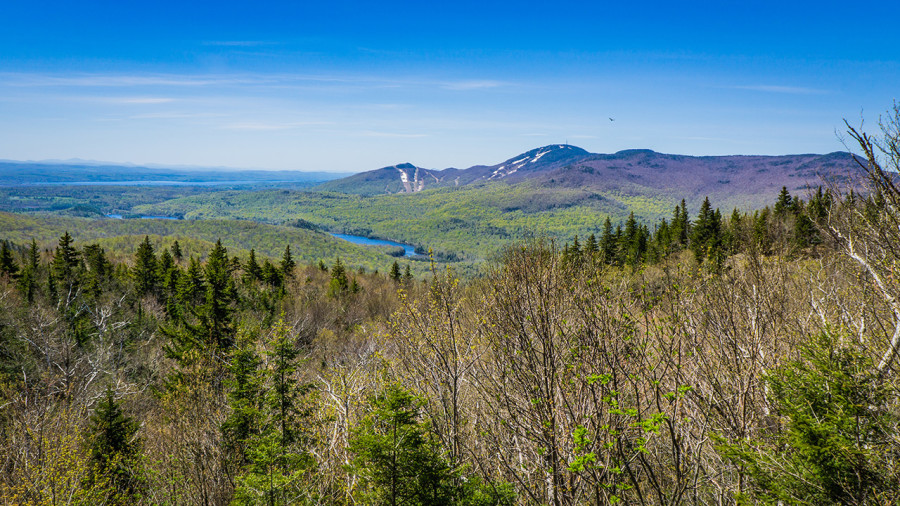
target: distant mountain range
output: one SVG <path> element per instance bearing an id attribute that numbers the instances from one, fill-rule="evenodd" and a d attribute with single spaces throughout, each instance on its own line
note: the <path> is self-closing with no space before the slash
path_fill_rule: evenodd
<path id="1" fill-rule="evenodd" d="M 611 154 L 594 154 L 573 145 L 557 144 L 533 149 L 495 165 L 478 165 L 465 169 L 450 168 L 441 170 L 426 169 L 407 163 L 386 167 L 323 183 L 313 189 L 363 195 L 417 192 L 432 188 L 463 186 L 497 181 L 512 184 L 527 182 L 545 188 L 564 188 L 590 190 L 598 193 L 623 192 L 634 195 L 656 195 L 693 200 L 708 195 L 722 203 L 731 202 L 741 207 L 752 206 L 767 202 L 785 186 L 793 193 L 803 195 L 808 188 L 821 184 L 823 180 L 841 180 L 858 171 L 859 167 L 849 153 L 809 154 L 774 156 L 692 156 L 663 154 L 648 150 L 626 150 Z"/>
<path id="2" fill-rule="evenodd" d="M 248 170 L 207 167 L 173 167 L 141 166 L 129 164 L 117 164 L 80 160 L 40 161 L 41 162 L 0 160 L 0 186 L 20 185 L 59 184 L 113 184 L 117 182 L 135 183 L 182 184 L 224 184 L 237 182 L 254 183 L 317 183 L 347 176 L 348 173 Z"/>

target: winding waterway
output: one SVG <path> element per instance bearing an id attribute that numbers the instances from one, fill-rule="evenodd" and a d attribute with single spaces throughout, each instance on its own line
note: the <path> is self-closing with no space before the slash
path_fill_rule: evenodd
<path id="1" fill-rule="evenodd" d="M 382 245 L 398 247 L 402 247 L 404 250 L 404 257 L 411 257 L 416 255 L 415 250 L 413 246 L 390 241 L 374 239 L 348 234 L 336 234 L 332 233 L 331 235 L 337 238 L 342 239 L 355 244 L 368 245 Z"/>

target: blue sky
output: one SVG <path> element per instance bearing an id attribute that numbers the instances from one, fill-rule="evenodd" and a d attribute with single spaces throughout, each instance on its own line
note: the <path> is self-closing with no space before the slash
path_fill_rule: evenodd
<path id="1" fill-rule="evenodd" d="M 822 153 L 844 149 L 836 135 L 846 118 L 857 125 L 863 117 L 869 130 L 900 94 L 900 2 L 873 1 L 861 7 L 847 2 L 487 2 L 153 2 L 5 0 L 0 15 L 0 158 L 25 160 L 78 158 L 122 162 L 304 170 L 359 171 L 406 161 L 434 169 L 496 163 L 534 147 L 567 141 L 596 153 L 638 148 L 692 155 Z"/>

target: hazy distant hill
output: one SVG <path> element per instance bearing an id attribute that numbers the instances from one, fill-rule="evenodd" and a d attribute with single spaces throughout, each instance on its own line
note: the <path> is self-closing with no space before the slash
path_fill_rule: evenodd
<path id="1" fill-rule="evenodd" d="M 173 184 L 231 184 L 235 182 L 256 183 L 317 183 L 348 176 L 344 173 L 287 171 L 241 170 L 214 168 L 162 168 L 90 163 L 0 161 L 0 185 L 96 183 L 101 184 L 110 184 L 118 182 L 168 183 Z"/>

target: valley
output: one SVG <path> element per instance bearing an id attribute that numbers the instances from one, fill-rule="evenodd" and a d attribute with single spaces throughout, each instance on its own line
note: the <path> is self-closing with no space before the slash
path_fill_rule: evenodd
<path id="1" fill-rule="evenodd" d="M 602 232 L 606 218 L 621 226 L 632 212 L 637 220 L 654 228 L 661 219 L 671 218 L 674 207 L 684 199 L 691 214 L 696 213 L 705 198 L 727 215 L 735 208 L 745 213 L 771 205 L 783 187 L 801 198 L 807 198 L 819 184 L 846 182 L 859 172 L 858 164 L 846 153 L 819 155 L 696 157 L 662 154 L 647 150 L 630 150 L 607 155 L 593 154 L 571 145 L 551 145 L 533 149 L 495 165 L 479 165 L 464 169 L 429 170 L 406 163 L 319 183 L 307 175 L 304 187 L 272 180 L 283 173 L 261 173 L 253 185 L 235 186 L 219 173 L 205 181 L 197 172 L 189 177 L 167 173 L 171 179 L 203 181 L 201 186 L 58 186 L 0 187 L 0 210 L 86 217 L 102 219 L 104 215 L 174 217 L 189 221 L 236 220 L 384 239 L 410 245 L 421 252 L 433 251 L 435 258 L 470 272 L 506 245 L 531 237 L 548 237 L 562 243 Z M 379 262 L 354 255 L 346 257 L 356 267 L 382 268 L 388 255 Z M 64 177 L 74 180 L 87 177 L 71 167 Z"/>

